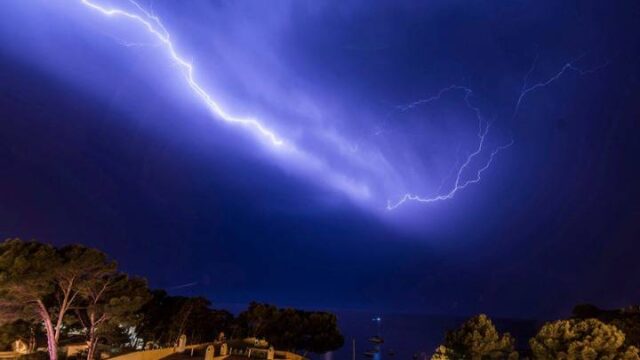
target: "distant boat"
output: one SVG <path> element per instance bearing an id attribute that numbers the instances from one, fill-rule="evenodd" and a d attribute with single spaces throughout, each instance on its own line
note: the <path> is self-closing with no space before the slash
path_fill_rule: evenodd
<path id="1" fill-rule="evenodd" d="M 374 344 L 378 345 L 384 343 L 384 341 L 382 337 L 378 336 L 374 336 L 370 338 L 369 337 L 368 341 Z"/>
<path id="2" fill-rule="evenodd" d="M 369 350 L 363 353 L 365 357 L 370 358 L 372 358 L 376 356 L 379 352 L 375 350 Z"/>

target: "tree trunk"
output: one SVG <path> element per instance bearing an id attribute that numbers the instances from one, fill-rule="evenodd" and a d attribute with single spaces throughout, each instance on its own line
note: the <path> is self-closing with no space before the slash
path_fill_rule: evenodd
<path id="1" fill-rule="evenodd" d="M 95 356 L 95 351 L 97 347 L 97 340 L 95 336 L 96 335 L 92 333 L 90 336 L 88 344 L 87 355 L 87 360 L 93 360 Z"/>
<path id="2" fill-rule="evenodd" d="M 73 289 L 75 278 L 71 278 L 65 288 L 61 285 L 59 285 L 62 291 L 63 295 L 63 300 L 58 313 L 58 316 L 55 327 L 55 339 L 56 343 L 58 342 L 63 324 L 63 320 L 64 316 L 71 306 L 75 296 Z"/>
<path id="3" fill-rule="evenodd" d="M 30 335 L 29 339 L 28 352 L 29 354 L 33 353 L 36 349 L 36 340 L 35 329 L 35 325 L 32 325 L 30 329 Z"/>
<path id="4" fill-rule="evenodd" d="M 57 343 L 53 326 L 51 319 L 47 310 L 42 301 L 38 300 L 38 311 L 44 323 L 47 336 L 47 344 L 50 360 L 58 360 L 57 347 Z"/>
<path id="5" fill-rule="evenodd" d="M 91 312 L 89 314 L 89 323 L 88 334 L 89 336 L 87 352 L 87 360 L 93 360 L 97 340 L 96 337 L 96 326 L 97 326 L 95 317 L 95 313 Z"/>

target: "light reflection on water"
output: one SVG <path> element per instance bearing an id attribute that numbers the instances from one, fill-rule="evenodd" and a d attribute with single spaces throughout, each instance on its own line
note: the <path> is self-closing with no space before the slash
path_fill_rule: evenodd
<path id="1" fill-rule="evenodd" d="M 419 314 L 383 314 L 379 330 L 377 324 L 370 319 L 378 314 L 362 311 L 348 311 L 332 310 L 337 315 L 341 331 L 345 338 L 344 346 L 337 351 L 319 356 L 309 356 L 313 359 L 326 359 L 351 360 L 353 356 L 352 342 L 355 338 L 355 360 L 367 359 L 382 360 L 412 360 L 416 354 L 418 360 L 429 359 L 435 350 L 442 342 L 447 331 L 458 327 L 467 318 L 451 316 L 438 316 Z M 518 345 L 526 346 L 528 339 L 535 334 L 537 322 L 525 320 L 497 319 L 493 318 L 494 322 L 499 331 L 507 331 L 514 335 Z M 374 346 L 368 340 L 371 336 L 376 335 L 378 331 L 384 342 L 380 347 L 380 353 L 368 358 L 363 354 L 368 350 L 373 350 Z"/>

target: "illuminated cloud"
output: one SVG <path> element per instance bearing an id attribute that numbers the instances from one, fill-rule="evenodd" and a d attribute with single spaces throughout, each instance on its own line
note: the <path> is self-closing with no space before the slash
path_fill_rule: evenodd
<path id="1" fill-rule="evenodd" d="M 77 36 L 91 38 L 96 47 L 112 43 L 130 50 L 131 54 L 149 60 L 136 76 L 163 84 L 178 104 L 190 97 L 207 109 L 213 119 L 232 126 L 249 135 L 254 148 L 287 172 L 293 172 L 306 181 L 335 190 L 363 207 L 382 214 L 409 202 L 428 204 L 453 200 L 466 188 L 484 181 L 499 154 L 518 140 L 502 134 L 508 130 L 498 128 L 502 119 L 486 118 L 481 110 L 480 101 L 470 87 L 453 85 L 441 89 L 433 95 L 404 105 L 387 107 L 371 106 L 369 94 L 344 95 L 347 79 L 329 84 L 296 70 L 286 61 L 289 48 L 286 39 L 295 29 L 289 29 L 295 6 L 287 2 L 279 2 L 271 7 L 260 5 L 250 11 L 243 7 L 222 9 L 194 2 L 195 9 L 205 17 L 220 12 L 227 12 L 203 25 L 202 20 L 188 22 L 172 21 L 168 13 L 162 20 L 149 5 L 132 1 L 78 0 L 50 6 L 49 11 L 85 31 Z M 546 80 L 532 85 L 528 83 L 534 68 L 529 71 L 515 103 L 512 118 L 516 118 L 524 99 L 535 91 L 553 83 L 569 70 L 584 75 L 600 69 L 580 70 L 573 61 Z M 52 70 L 63 77 L 72 62 L 82 63 L 89 54 L 75 53 L 67 59 L 64 54 L 55 54 L 49 63 L 38 65 L 54 68 L 68 59 L 69 63 Z M 98 88 L 108 77 L 106 71 L 92 79 L 87 71 L 85 87 Z M 374 44 L 365 46 L 345 45 L 345 51 L 380 51 L 388 47 Z M 113 64 L 115 72 L 126 60 L 115 54 L 105 64 Z M 256 26 L 249 19 L 236 17 L 252 11 L 261 22 Z M 424 114 L 425 108 L 439 108 L 439 115 Z M 322 13 L 323 6 L 306 11 Z M 349 13 L 357 3 L 341 10 Z M 66 41 L 74 42 L 74 35 L 70 33 Z M 219 136 L 212 127 L 210 137 Z M 236 146 L 231 139 L 229 148 Z"/>

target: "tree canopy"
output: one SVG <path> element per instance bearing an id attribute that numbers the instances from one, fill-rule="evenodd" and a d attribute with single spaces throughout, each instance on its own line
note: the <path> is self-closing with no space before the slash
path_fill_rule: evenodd
<path id="1" fill-rule="evenodd" d="M 335 350 L 343 346 L 344 338 L 338 328 L 337 319 L 335 315 L 327 312 L 307 311 L 289 308 L 280 309 L 273 305 L 252 302 L 247 310 L 238 315 L 238 325 L 245 336 L 262 337 L 277 348 L 292 350 L 298 350 L 320 354 Z"/>
<path id="2" fill-rule="evenodd" d="M 11 239 L 0 243 L 0 345 L 5 347 L 20 337 L 35 346 L 35 334 L 41 331 L 46 335 L 49 359 L 57 360 L 59 341 L 67 335 L 84 336 L 87 345 L 86 358 L 92 360 L 96 357 L 97 344 L 103 342 L 113 346 L 139 346 L 151 342 L 158 346 L 173 346 L 183 333 L 194 343 L 212 342 L 223 332 L 234 338 L 246 336 L 262 337 L 277 348 L 298 351 L 321 353 L 334 350 L 342 346 L 345 340 L 338 329 L 336 316 L 326 312 L 307 311 L 289 308 L 281 309 L 271 305 L 254 302 L 235 319 L 229 311 L 213 309 L 210 301 L 203 297 L 171 296 L 161 289 L 149 293 L 145 279 L 130 276 L 118 270 L 117 263 L 99 250 L 80 245 L 57 247 L 34 241 Z"/>
<path id="3" fill-rule="evenodd" d="M 128 328 L 136 326 L 140 319 L 138 311 L 148 300 L 149 296 L 145 280 L 138 278 L 130 278 L 125 274 L 117 272 L 114 267 L 106 267 L 91 280 L 83 282 L 80 286 L 79 293 L 82 299 L 76 311 L 76 315 L 86 332 L 88 347 L 86 359 L 90 360 L 94 358 L 96 347 L 99 341 L 108 339 L 113 344 L 115 339 L 121 338 Z"/>
<path id="4" fill-rule="evenodd" d="M 607 324 L 613 325 L 625 334 L 625 344 L 640 347 L 640 306 L 636 305 L 614 310 L 605 310 L 589 304 L 582 304 L 574 307 L 573 312 L 573 317 L 579 319 L 584 319 L 595 318 Z"/>
<path id="5" fill-rule="evenodd" d="M 181 334 L 185 334 L 195 343 L 213 341 L 220 332 L 229 332 L 232 326 L 233 316 L 229 311 L 212 309 L 210 301 L 202 297 L 169 296 L 165 290 L 154 290 L 150 300 L 141 308 L 140 313 L 142 320 L 137 328 L 138 336 L 146 342 L 151 342 L 161 346 L 168 346 L 173 345 Z"/>
<path id="6" fill-rule="evenodd" d="M 99 250 L 79 245 L 71 245 L 58 248 L 34 241 L 23 241 L 19 239 L 10 239 L 0 244 L 0 321 L 5 324 L 12 323 L 17 320 L 41 322 L 44 327 L 50 359 L 56 360 L 58 356 L 58 343 L 65 327 L 70 327 L 72 322 L 79 321 L 89 344 L 88 359 L 92 358 L 96 343 L 108 333 L 108 329 L 117 326 L 135 325 L 134 313 L 146 300 L 146 283 L 140 279 L 130 279 L 124 274 L 117 272 L 117 265 Z M 72 309 L 74 317 L 70 315 Z"/>
<path id="7" fill-rule="evenodd" d="M 18 320 L 32 320 L 37 319 L 43 322 L 47 334 L 49 355 L 52 360 L 57 360 L 57 346 L 61 331 L 64 316 L 76 298 L 77 291 L 72 289 L 73 281 L 69 282 L 74 276 L 66 271 L 74 268 L 65 263 L 65 259 L 60 251 L 52 246 L 32 241 L 24 242 L 18 239 L 12 239 L 0 244 L 0 321 L 8 323 Z"/>
<path id="8" fill-rule="evenodd" d="M 596 319 L 572 319 L 568 320 L 561 320 L 545 324 L 534 338 L 530 339 L 530 346 L 535 359 L 548 359 L 571 360 L 577 359 L 592 360 L 598 359 L 605 360 L 636 360 L 640 359 L 637 348 L 624 345 L 625 339 L 625 334 L 614 326 L 606 324 Z"/>
<path id="9" fill-rule="evenodd" d="M 16 321 L 0 325 L 0 351 L 10 350 L 12 344 L 17 340 L 21 340 L 26 343 L 30 350 L 34 350 L 35 346 L 36 336 L 40 331 L 40 324 L 34 321 L 15 320 Z"/>
<path id="10" fill-rule="evenodd" d="M 501 335 L 496 329 L 491 320 L 483 313 L 468 320 L 458 329 L 447 333 L 444 344 L 440 345 L 431 359 L 436 360 L 444 360 L 467 359 L 475 360 L 494 359 L 518 359 L 518 354 L 514 350 L 514 340 L 509 333 Z"/>

